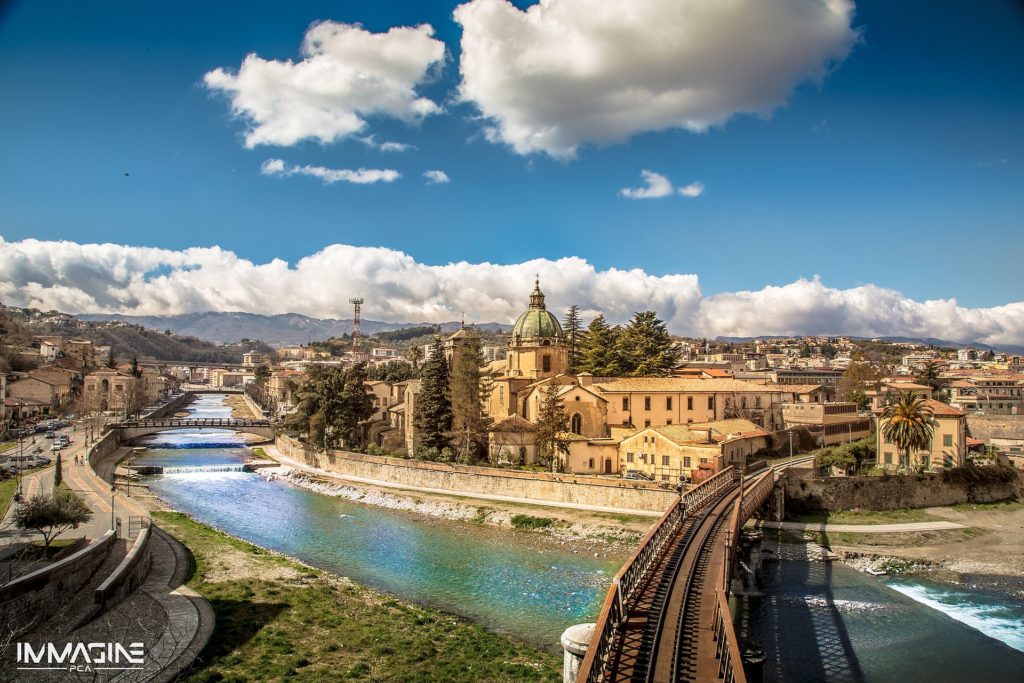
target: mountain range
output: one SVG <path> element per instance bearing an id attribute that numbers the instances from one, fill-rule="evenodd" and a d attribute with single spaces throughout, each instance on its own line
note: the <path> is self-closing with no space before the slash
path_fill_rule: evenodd
<path id="1" fill-rule="evenodd" d="M 869 338 L 846 335 L 831 335 L 835 336 L 844 336 L 850 339 L 865 341 L 871 339 L 875 339 L 892 343 L 908 343 L 919 345 L 958 349 L 969 347 L 984 351 L 1002 352 L 1015 355 L 1024 355 L 1024 346 L 1007 344 L 994 346 L 979 342 L 962 342 L 933 338 L 919 338 L 895 336 L 886 336 Z M 715 341 L 731 343 L 742 343 L 756 341 L 770 341 L 774 339 L 786 339 L 792 336 L 780 335 L 768 335 L 755 337 L 716 337 Z"/>
<path id="2" fill-rule="evenodd" d="M 89 321 L 122 321 L 158 330 L 169 330 L 174 333 L 219 343 L 234 343 L 244 339 L 260 340 L 273 346 L 301 344 L 351 334 L 353 327 L 353 319 L 319 319 L 295 313 L 267 315 L 239 312 L 204 312 L 166 316 L 135 316 L 112 314 L 78 314 L 77 318 Z M 381 332 L 420 326 L 431 326 L 435 323 L 393 323 L 363 319 L 361 323 L 361 333 L 366 336 Z M 509 331 L 511 326 L 493 322 L 474 325 L 479 329 L 495 332 Z M 438 325 L 441 332 L 453 332 L 461 326 L 461 322 L 449 321 Z"/>

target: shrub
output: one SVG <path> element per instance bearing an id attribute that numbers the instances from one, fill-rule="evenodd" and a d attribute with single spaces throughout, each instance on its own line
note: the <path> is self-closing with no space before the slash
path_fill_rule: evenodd
<path id="1" fill-rule="evenodd" d="M 514 528 L 521 530 L 535 530 L 549 527 L 554 524 L 554 520 L 550 518 L 536 517 L 528 515 L 518 514 L 511 517 L 511 522 Z"/>

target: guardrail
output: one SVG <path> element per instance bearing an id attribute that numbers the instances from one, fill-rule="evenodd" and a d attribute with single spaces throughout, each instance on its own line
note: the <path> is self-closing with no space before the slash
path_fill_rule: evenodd
<path id="1" fill-rule="evenodd" d="M 746 683 L 746 677 L 742 665 L 742 658 L 725 592 L 721 589 L 717 589 L 713 626 L 714 639 L 716 644 L 716 657 L 719 661 L 718 678 L 727 683 Z"/>
<path id="2" fill-rule="evenodd" d="M 270 421 L 265 419 L 223 418 L 159 418 L 155 419 L 133 420 L 114 423 L 109 426 L 116 428 L 181 427 L 270 427 Z"/>
<path id="3" fill-rule="evenodd" d="M 650 567 L 657 559 L 664 545 L 671 540 L 688 514 L 696 513 L 724 487 L 733 484 L 731 466 L 704 481 L 682 496 L 681 500 L 670 506 L 659 521 L 644 538 L 636 551 L 626 562 L 613 579 L 595 626 L 594 637 L 581 664 L 578 681 L 595 682 L 599 680 L 604 665 L 610 653 L 610 648 L 626 616 L 626 607 L 637 585 Z"/>

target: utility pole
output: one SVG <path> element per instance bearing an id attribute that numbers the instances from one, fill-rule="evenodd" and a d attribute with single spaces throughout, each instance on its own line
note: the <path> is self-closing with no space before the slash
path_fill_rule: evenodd
<path id="1" fill-rule="evenodd" d="M 791 461 L 793 457 L 793 435 L 792 428 L 788 430 L 789 440 L 789 457 Z"/>

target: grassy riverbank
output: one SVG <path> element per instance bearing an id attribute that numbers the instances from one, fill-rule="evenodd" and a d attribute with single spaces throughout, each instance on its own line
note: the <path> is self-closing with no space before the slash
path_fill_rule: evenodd
<path id="1" fill-rule="evenodd" d="M 561 656 L 496 634 L 465 620 L 439 611 L 412 605 L 224 534 L 179 513 L 160 511 L 153 514 L 160 526 L 189 547 L 197 563 L 188 585 L 208 599 L 216 612 L 216 629 L 188 681 L 297 680 L 450 681 L 560 681 Z"/>

